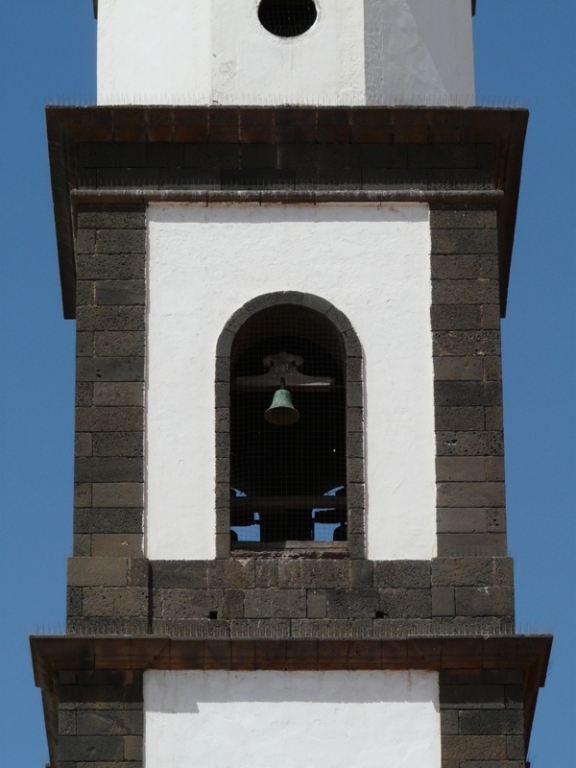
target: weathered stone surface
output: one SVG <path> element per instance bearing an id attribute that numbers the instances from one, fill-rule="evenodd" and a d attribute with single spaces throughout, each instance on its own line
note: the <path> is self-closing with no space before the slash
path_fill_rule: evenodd
<path id="1" fill-rule="evenodd" d="M 146 617 L 148 612 L 147 590 L 140 588 L 88 587 L 84 589 L 83 604 L 84 616 L 121 617 Z"/>
<path id="2" fill-rule="evenodd" d="M 124 754 L 124 742 L 121 736 L 84 735 L 86 736 L 61 736 L 58 745 L 59 756 L 61 761 L 75 761 L 95 764 L 99 762 L 123 760 Z"/>
<path id="3" fill-rule="evenodd" d="M 139 533 L 125 533 L 123 532 L 119 534 L 111 533 L 96 533 L 92 535 L 92 556 L 96 558 L 101 557 L 108 558 L 110 557 L 141 558 L 143 554 L 143 536 Z"/>
<path id="4" fill-rule="evenodd" d="M 142 508 L 114 508 L 110 509 L 104 508 L 76 508 L 74 516 L 74 532 L 78 534 L 113 533 L 120 533 L 131 534 L 143 532 L 143 513 Z"/>
<path id="5" fill-rule="evenodd" d="M 143 483 L 128 483 L 118 482 L 116 483 L 103 483 L 93 484 L 93 507 L 140 507 L 143 503 Z"/>
<path id="6" fill-rule="evenodd" d="M 322 589 L 339 588 L 349 580 L 349 563 L 341 561 L 321 561 L 301 559 L 281 561 L 278 566 L 278 586 L 282 588 L 297 588 L 304 587 L 316 589 Z"/>
<path id="7" fill-rule="evenodd" d="M 501 430 L 491 431 L 441 431 L 436 433 L 438 456 L 504 456 L 503 434 Z"/>
<path id="8" fill-rule="evenodd" d="M 96 457 L 142 457 L 144 448 L 143 432 L 94 432 L 91 436 L 92 440 L 93 454 Z"/>
<path id="9" fill-rule="evenodd" d="M 473 557 L 471 558 L 437 558 L 432 561 L 432 569 L 431 574 L 432 586 L 467 586 L 471 587 L 510 586 L 512 582 L 512 560 L 507 558 Z"/>
<path id="10" fill-rule="evenodd" d="M 379 592 L 379 608 L 383 612 L 385 617 L 396 618 L 429 618 L 431 615 L 431 591 L 428 589 L 381 589 Z"/>
<path id="11" fill-rule="evenodd" d="M 513 597 L 513 589 L 506 587 L 461 587 L 456 590 L 456 611 L 458 615 L 467 616 L 512 616 L 514 612 Z"/>
<path id="12" fill-rule="evenodd" d="M 143 735 L 143 719 L 141 711 L 120 709 L 113 710 L 107 709 L 91 709 L 87 710 L 78 710 L 77 715 L 77 735 Z"/>
<path id="13" fill-rule="evenodd" d="M 245 601 L 245 618 L 297 618 L 306 616 L 306 593 L 304 589 L 256 589 L 246 592 Z"/>
<path id="14" fill-rule="evenodd" d="M 376 610 L 379 608 L 379 598 L 378 591 L 374 589 L 358 589 L 352 590 L 334 589 L 327 592 L 327 599 L 328 607 L 327 614 L 328 618 L 339 619 L 351 619 L 374 618 Z"/>
<path id="15" fill-rule="evenodd" d="M 464 711 L 459 714 L 459 729 L 462 734 L 523 734 L 523 711 L 515 710 L 482 710 L 480 711 Z"/>
<path id="16" fill-rule="evenodd" d="M 477 760 L 479 756 L 486 761 L 491 760 L 506 760 L 506 737 L 497 735 L 481 736 L 460 736 L 446 736 L 443 740 L 443 756 L 460 760 Z"/>
<path id="17" fill-rule="evenodd" d="M 125 586 L 127 582 L 127 560 L 123 558 L 105 558 L 101 557 L 81 558 L 76 557 L 68 559 L 68 585 L 73 586 Z"/>
<path id="18" fill-rule="evenodd" d="M 144 384 L 137 382 L 97 382 L 93 384 L 94 390 L 94 406 L 143 406 L 143 398 Z"/>
<path id="19" fill-rule="evenodd" d="M 489 482 L 447 482 L 438 484 L 438 507 L 503 507 L 505 503 L 504 484 Z"/>
<path id="20" fill-rule="evenodd" d="M 381 588 L 402 588 L 407 589 L 426 588 L 430 587 L 430 563 L 426 561 L 378 561 L 374 563 L 374 586 Z"/>

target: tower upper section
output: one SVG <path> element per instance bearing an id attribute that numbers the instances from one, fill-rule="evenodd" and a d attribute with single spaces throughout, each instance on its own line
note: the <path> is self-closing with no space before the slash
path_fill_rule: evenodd
<path id="1" fill-rule="evenodd" d="M 98 13 L 98 104 L 166 104 L 189 105 L 220 104 L 253 105 L 304 104 L 335 105 L 443 105 L 469 106 L 474 104 L 474 86 L 471 0 L 100 0 L 96 5 Z"/>

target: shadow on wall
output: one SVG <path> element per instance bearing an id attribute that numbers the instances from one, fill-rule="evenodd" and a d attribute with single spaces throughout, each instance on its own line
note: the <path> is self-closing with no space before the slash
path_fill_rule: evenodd
<path id="1" fill-rule="evenodd" d="M 144 698 L 146 711 L 164 713 L 199 713 L 199 705 L 211 703 L 225 703 L 264 702 L 268 703 L 305 702 L 309 704 L 376 704 L 393 703 L 398 704 L 431 703 L 439 711 L 438 692 L 439 686 L 437 673 L 428 671 L 291 671 L 246 671 L 147 671 L 144 676 Z"/>

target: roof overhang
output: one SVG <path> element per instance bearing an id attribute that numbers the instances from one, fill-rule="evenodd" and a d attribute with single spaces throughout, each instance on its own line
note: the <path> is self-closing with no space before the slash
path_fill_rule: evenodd
<path id="1" fill-rule="evenodd" d="M 527 749 L 539 688 L 544 686 L 553 638 L 548 635 L 524 636 L 509 636 L 426 637 L 368 640 L 239 640 L 235 639 L 207 640 L 179 639 L 155 636 L 91 637 L 67 636 L 32 636 L 31 643 L 35 683 L 41 690 L 52 765 L 56 766 L 58 723 L 57 679 L 59 671 L 140 670 L 306 670 L 340 669 L 345 670 L 485 670 L 514 669 L 523 671 L 524 732 Z"/>
<path id="2" fill-rule="evenodd" d="M 116 107 L 105 107 L 48 107 L 47 118 L 50 162 L 62 291 L 65 317 L 75 317 L 75 269 L 73 208 L 83 197 L 127 204 L 177 196 L 179 202 L 193 201 L 208 191 L 124 187 L 97 189 L 82 185 L 79 167 L 79 147 L 84 144 L 164 143 L 239 144 L 248 143 L 281 144 L 285 142 L 307 144 L 449 145 L 486 144 L 494 148 L 494 165 L 490 172 L 490 189 L 474 183 L 445 190 L 423 188 L 417 181 L 412 187 L 378 192 L 339 185 L 337 180 L 328 190 L 309 189 L 316 202 L 324 195 L 338 196 L 339 201 L 388 200 L 392 202 L 412 201 L 425 202 L 436 208 L 468 209 L 492 207 L 498 209 L 498 238 L 500 273 L 500 300 L 502 317 L 505 312 L 528 113 L 526 109 L 414 107 Z M 301 197 L 307 191 L 287 189 L 276 193 L 262 192 L 259 199 L 264 203 L 267 194 L 272 195 L 274 202 L 306 202 Z M 229 196 L 235 194 L 228 189 L 219 193 Z"/>

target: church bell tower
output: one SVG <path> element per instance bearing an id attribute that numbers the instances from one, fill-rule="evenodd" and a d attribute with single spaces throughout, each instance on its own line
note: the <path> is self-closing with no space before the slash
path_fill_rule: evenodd
<path id="1" fill-rule="evenodd" d="M 42 690 L 51 768 L 245 768 L 455 768 L 524 766 L 538 691 L 544 682 L 552 638 L 516 634 L 505 516 L 500 321 L 505 312 L 527 111 L 475 107 L 471 0 L 93 0 L 98 24 L 98 106 L 47 108 L 47 124 L 64 312 L 77 326 L 74 552 L 68 566 L 67 633 L 31 639 L 36 683 Z"/>

